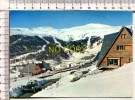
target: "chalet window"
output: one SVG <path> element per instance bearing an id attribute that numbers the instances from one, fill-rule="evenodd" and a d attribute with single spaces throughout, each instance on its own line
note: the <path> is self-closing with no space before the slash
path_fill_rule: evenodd
<path id="1" fill-rule="evenodd" d="M 126 38 L 126 34 L 121 34 L 121 38 L 123 39 Z"/>
<path id="2" fill-rule="evenodd" d="M 124 34 L 124 38 L 126 38 L 126 34 Z"/>
<path id="3" fill-rule="evenodd" d="M 118 47 L 117 45 L 117 50 L 121 51 L 119 50 L 125 50 L 125 49 L 124 45 L 119 45 Z"/>
<path id="4" fill-rule="evenodd" d="M 117 58 L 115 59 L 108 59 L 108 65 L 119 65 L 119 59 Z"/>

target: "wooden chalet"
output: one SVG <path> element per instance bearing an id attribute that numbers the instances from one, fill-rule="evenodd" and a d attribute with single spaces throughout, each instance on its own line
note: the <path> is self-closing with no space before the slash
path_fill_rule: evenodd
<path id="1" fill-rule="evenodd" d="M 27 73 L 32 74 L 32 70 L 34 69 L 35 65 L 33 62 L 32 64 L 28 64 L 24 66 L 25 65 L 21 66 L 18 66 L 23 68 L 18 71 L 21 72 L 23 74 L 29 74 Z"/>
<path id="2" fill-rule="evenodd" d="M 132 56 L 133 51 L 132 48 L 133 50 L 133 43 L 132 34 L 132 30 L 126 27 L 122 27 L 120 31 L 112 34 L 106 35 L 104 37 L 103 42 L 100 53 L 99 52 L 99 56 L 97 66 L 100 69 L 111 69 L 118 68 L 122 66 L 126 63 L 129 63 L 133 61 L 133 54 Z"/>
<path id="3" fill-rule="evenodd" d="M 32 73 L 32 75 L 34 75 L 42 73 L 48 70 L 52 70 L 52 69 L 49 64 L 42 61 L 42 63 L 36 64 L 36 65 L 33 70 Z"/>
<path id="4" fill-rule="evenodd" d="M 23 65 L 22 67 L 24 68 L 20 69 L 20 72 L 23 74 L 28 74 L 28 73 L 32 75 L 34 75 L 42 73 L 47 71 L 48 70 L 52 70 L 52 69 L 48 63 L 42 61 L 42 63 L 34 64 L 34 63 L 26 65 L 25 68 Z"/>

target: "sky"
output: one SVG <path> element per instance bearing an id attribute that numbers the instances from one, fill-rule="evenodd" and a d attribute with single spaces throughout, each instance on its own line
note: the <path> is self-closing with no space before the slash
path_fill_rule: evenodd
<path id="1" fill-rule="evenodd" d="M 58 29 L 69 28 L 73 27 L 80 26 L 92 23 L 103 24 L 115 26 L 124 26 L 131 25 L 133 20 L 132 19 L 133 15 L 132 12 L 128 11 L 10 11 L 10 27 L 13 28 L 27 28 L 44 27 L 52 27 Z"/>

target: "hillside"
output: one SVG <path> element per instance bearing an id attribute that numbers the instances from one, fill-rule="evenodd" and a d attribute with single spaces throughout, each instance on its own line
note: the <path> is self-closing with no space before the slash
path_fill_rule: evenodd
<path id="1" fill-rule="evenodd" d="M 87 75 L 86 77 L 82 78 L 79 80 L 75 82 L 70 82 L 71 76 L 66 74 L 66 76 L 62 76 L 64 77 L 59 81 L 59 86 L 56 84 L 47 89 L 41 91 L 32 96 L 33 97 L 131 97 L 133 96 L 132 92 L 133 94 L 132 88 L 133 90 L 133 83 L 132 85 L 133 80 L 132 73 L 132 63 L 128 64 L 126 64 L 122 67 L 113 71 L 109 71 L 101 73 L 94 75 Z"/>

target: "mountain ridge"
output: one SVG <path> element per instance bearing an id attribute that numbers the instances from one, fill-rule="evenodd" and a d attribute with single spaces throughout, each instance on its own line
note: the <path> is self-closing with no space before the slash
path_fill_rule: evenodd
<path id="1" fill-rule="evenodd" d="M 42 26 L 44 27 L 28 28 L 11 28 L 10 31 L 11 36 L 14 35 L 20 34 L 24 35 L 28 35 L 32 36 L 36 35 L 41 37 L 48 36 L 52 36 L 65 41 L 70 41 L 72 37 L 73 42 L 74 41 L 82 39 L 85 39 L 87 37 L 91 37 L 89 36 L 95 35 L 102 36 L 102 37 L 107 34 L 111 33 L 118 32 L 122 26 L 113 26 L 102 24 L 86 24 L 86 25 L 74 27 L 70 28 L 58 29 L 50 27 Z"/>

